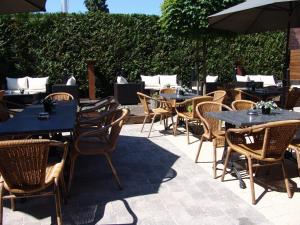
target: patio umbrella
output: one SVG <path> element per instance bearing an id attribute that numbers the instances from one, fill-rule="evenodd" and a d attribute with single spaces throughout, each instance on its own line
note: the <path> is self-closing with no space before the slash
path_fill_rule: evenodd
<path id="1" fill-rule="evenodd" d="M 17 13 L 23 12 L 27 12 L 46 11 L 45 6 L 46 0 L 1 0 L 0 7 L 0 14 Z"/>
<path id="2" fill-rule="evenodd" d="M 300 27 L 300 0 L 247 0 L 247 1 L 222 11 L 213 15 L 209 16 L 209 23 L 211 28 L 230 31 L 232 32 L 248 34 L 259 32 L 281 30 L 287 30 L 286 56 L 285 59 L 285 70 L 283 80 L 284 84 L 287 84 L 289 75 L 287 71 L 289 60 L 289 40 L 290 28 Z"/>

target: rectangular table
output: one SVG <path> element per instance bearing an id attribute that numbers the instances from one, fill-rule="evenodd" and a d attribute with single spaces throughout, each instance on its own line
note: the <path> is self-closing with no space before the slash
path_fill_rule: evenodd
<path id="1" fill-rule="evenodd" d="M 159 95 L 167 100 L 171 100 L 182 101 L 196 97 L 200 96 L 192 93 L 191 93 L 183 95 L 178 94 L 174 93 L 175 94 L 161 94 Z"/>
<path id="2" fill-rule="evenodd" d="M 231 111 L 211 112 L 207 113 L 208 116 L 224 121 L 227 123 L 234 125 L 238 127 L 243 127 L 261 124 L 278 121 L 289 120 L 300 120 L 300 113 L 292 111 L 284 110 L 273 110 L 270 115 L 264 115 L 259 111 L 258 115 L 249 115 L 247 114 L 248 110 L 242 110 L 240 111 Z"/>
<path id="3" fill-rule="evenodd" d="M 38 118 L 39 113 L 44 111 L 42 104 L 32 105 L 25 108 L 22 112 L 18 113 L 12 118 L 0 124 L 0 135 L 25 134 L 46 134 L 52 132 L 69 132 L 73 131 L 76 121 L 76 117 L 77 105 L 75 101 L 68 102 L 58 102 L 55 107 L 53 113 L 51 113 L 49 119 L 44 119 L 42 120 Z"/>

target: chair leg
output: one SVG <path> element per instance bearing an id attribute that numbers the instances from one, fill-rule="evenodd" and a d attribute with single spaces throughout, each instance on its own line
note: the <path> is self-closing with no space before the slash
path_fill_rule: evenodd
<path id="1" fill-rule="evenodd" d="M 221 179 L 221 182 L 225 181 L 224 180 L 224 179 L 226 172 L 227 167 L 231 152 L 231 148 L 229 146 L 228 148 L 226 158 L 224 163 L 224 167 Z"/>
<path id="2" fill-rule="evenodd" d="M 62 173 L 60 176 L 60 184 L 62 189 L 62 193 L 63 203 L 66 204 L 67 200 L 67 193 L 68 195 L 66 188 L 65 180 L 63 172 Z"/>
<path id="3" fill-rule="evenodd" d="M 254 183 L 253 172 L 252 163 L 252 159 L 249 157 L 247 157 L 249 170 L 250 183 L 251 193 L 252 200 L 252 204 L 256 204 L 255 195 Z"/>
<path id="4" fill-rule="evenodd" d="M 157 115 L 155 113 L 154 116 L 153 116 L 150 128 L 148 135 L 148 139 L 150 137 L 151 129 L 152 131 L 153 124 Z"/>
<path id="5" fill-rule="evenodd" d="M 173 129 L 173 133 L 174 131 L 173 135 L 176 136 L 177 134 L 177 129 L 179 120 L 179 116 L 177 114 L 177 116 L 174 128 Z"/>
<path id="6" fill-rule="evenodd" d="M 188 144 L 190 144 L 189 137 L 189 132 L 188 119 L 185 120 L 186 125 L 187 139 Z"/>
<path id="7" fill-rule="evenodd" d="M 145 124 L 148 118 L 148 116 L 145 116 L 141 130 L 141 133 L 143 131 L 144 127 Z"/>
<path id="8" fill-rule="evenodd" d="M 289 198 L 293 197 L 292 196 L 291 190 L 290 189 L 289 182 L 286 171 L 284 163 L 284 162 L 282 159 L 281 165 L 284 179 L 287 192 Z"/>
<path id="9" fill-rule="evenodd" d="M 297 159 L 298 173 L 300 178 L 300 152 L 297 150 L 299 149 L 295 150 L 296 155 Z"/>
<path id="10" fill-rule="evenodd" d="M 121 190 L 123 189 L 119 178 L 116 170 L 112 163 L 110 156 L 107 154 L 105 154 L 105 156 L 108 162 L 111 169 L 116 180 L 119 188 Z"/>
<path id="11" fill-rule="evenodd" d="M 174 122 L 173 115 L 171 115 L 171 119 L 173 130 L 173 134 L 174 132 Z"/>
<path id="12" fill-rule="evenodd" d="M 11 210 L 14 211 L 16 210 L 15 201 L 15 199 L 14 198 L 10 198 L 11 206 Z M 12 193 L 9 194 L 12 195 Z"/>
<path id="13" fill-rule="evenodd" d="M 198 160 L 202 146 L 204 139 L 202 135 L 200 141 L 200 142 L 196 156 L 195 161 L 196 164 L 198 161 Z"/>
<path id="14" fill-rule="evenodd" d="M 3 197 L 2 199 L 4 190 L 3 183 L 2 181 L 0 184 L 0 225 L 4 224 L 3 223 Z"/>
<path id="15" fill-rule="evenodd" d="M 58 180 L 55 180 L 55 201 L 56 209 L 57 221 L 57 225 L 62 225 L 62 221 L 61 206 L 61 200 L 60 191 L 59 187 Z"/>
<path id="16" fill-rule="evenodd" d="M 68 193 L 70 192 L 72 180 L 73 179 L 74 171 L 75 163 L 78 156 L 78 155 L 73 153 L 72 155 L 71 153 L 70 162 L 71 160 L 70 165 L 69 177 L 68 184 Z"/>
<path id="17" fill-rule="evenodd" d="M 217 143 L 215 139 L 213 139 L 213 178 L 216 179 L 216 170 L 217 164 L 216 166 L 217 154 L 216 150 L 217 146 Z"/>
<path id="18" fill-rule="evenodd" d="M 160 115 L 160 125 L 162 123 L 162 119 L 163 115 Z"/>

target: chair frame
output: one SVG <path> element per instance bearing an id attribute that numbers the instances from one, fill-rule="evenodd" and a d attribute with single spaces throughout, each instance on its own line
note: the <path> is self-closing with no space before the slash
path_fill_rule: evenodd
<path id="1" fill-rule="evenodd" d="M 142 133 L 147 120 L 152 117 L 152 121 L 150 127 L 149 134 L 148 132 L 148 137 L 149 139 L 152 129 L 155 119 L 159 116 L 161 116 L 164 120 L 165 129 L 166 129 L 167 125 L 167 121 L 166 122 L 165 119 L 167 120 L 168 119 L 166 118 L 171 117 L 171 119 L 173 127 L 174 129 L 174 123 L 172 113 L 172 107 L 169 102 L 163 99 L 156 99 L 142 93 L 138 92 L 137 93 L 137 94 L 143 107 L 145 116 L 141 130 Z M 149 106 L 149 101 L 152 100 L 156 102 L 160 105 L 158 108 L 150 109 Z M 174 130 L 173 128 L 173 132 L 174 134 Z"/>
<path id="2" fill-rule="evenodd" d="M 217 147 L 221 145 L 220 143 L 224 143 L 225 139 L 225 134 L 217 133 L 216 130 L 213 130 L 213 125 L 205 118 L 204 113 L 199 110 L 201 106 L 209 105 L 213 105 L 220 108 L 222 110 L 223 108 L 227 110 L 232 111 L 232 109 L 226 105 L 221 103 L 215 102 L 202 102 L 204 103 L 199 103 L 197 106 L 196 111 L 203 125 L 204 131 L 200 139 L 200 143 L 198 149 L 195 159 L 195 163 L 197 163 L 199 158 L 203 142 L 206 141 L 212 141 L 213 143 L 213 178 L 217 177 L 216 169 L 217 171 Z M 221 121 L 219 121 L 218 124 L 218 131 L 221 131 Z"/>
<path id="3" fill-rule="evenodd" d="M 189 99 L 185 100 L 184 102 L 176 103 L 176 107 L 175 109 L 177 114 L 177 118 L 175 123 L 174 132 L 174 136 L 178 135 L 177 134 L 177 129 L 180 118 L 183 118 L 185 122 L 186 129 L 187 139 L 188 144 L 190 144 L 189 131 L 189 122 L 191 121 L 195 121 L 199 123 L 201 119 L 198 116 L 196 112 L 196 105 L 201 102 L 213 101 L 213 97 L 211 96 L 199 96 Z M 180 109 L 185 108 L 189 107 L 187 106 L 192 106 L 192 116 L 190 117 L 189 118 L 186 114 L 185 116 L 186 111 L 180 111 Z"/>
<path id="4" fill-rule="evenodd" d="M 56 93 L 52 93 L 46 96 L 44 99 L 46 99 L 50 98 L 51 100 L 58 101 L 67 101 L 74 100 L 74 97 L 70 94 L 66 92 L 54 92 Z"/>
<path id="5" fill-rule="evenodd" d="M 71 152 L 70 157 L 70 166 L 68 186 L 68 191 L 70 191 L 73 177 L 74 173 L 75 164 L 76 160 L 79 155 L 104 155 L 110 167 L 118 185 L 119 189 L 122 189 L 122 186 L 119 177 L 115 168 L 113 165 L 111 157 L 112 152 L 115 150 L 117 142 L 118 137 L 122 127 L 128 118 L 129 114 L 129 109 L 120 109 L 116 110 L 112 110 L 104 113 L 98 119 L 109 118 L 110 121 L 106 125 L 84 132 L 80 133 L 79 135 L 74 137 L 74 147 Z M 80 149 L 79 144 L 83 139 L 88 137 L 92 137 L 103 138 L 104 141 L 107 142 L 107 146 L 108 148 L 102 151 L 100 150 L 96 153 L 86 153 Z M 113 132 L 112 131 L 115 127 L 115 129 L 119 128 L 118 134 L 112 134 L 107 131 Z M 115 114 L 122 112 L 121 116 L 115 120 Z"/>
<path id="6" fill-rule="evenodd" d="M 3 224 L 3 200 L 7 199 L 11 199 L 11 206 L 12 210 L 15 210 L 15 199 L 22 198 L 36 197 L 49 196 L 55 196 L 55 202 L 57 218 L 57 224 L 62 225 L 61 204 L 61 195 L 60 186 L 62 187 L 63 197 L 66 193 L 66 191 L 63 173 L 63 169 L 65 161 L 67 156 L 68 148 L 68 144 L 56 141 L 51 141 L 47 139 L 29 139 L 24 140 L 20 140 L 0 141 L 0 151 L 10 151 L 12 152 L 11 148 L 18 148 L 16 151 L 20 152 L 22 147 L 26 147 L 29 145 L 35 147 L 46 145 L 46 149 L 35 150 L 44 155 L 43 164 L 40 165 L 41 169 L 40 184 L 36 185 L 28 185 L 13 187 L 11 181 L 13 172 L 8 175 L 7 174 L 8 171 L 0 170 L 3 179 L 0 183 L 0 224 Z M 45 183 L 46 177 L 46 170 L 48 155 L 48 153 L 50 146 L 57 147 L 63 149 L 63 155 L 61 161 L 54 166 L 61 169 L 56 170 L 52 176 L 51 180 L 47 184 Z M 29 176 L 28 172 L 26 175 L 20 175 L 25 170 L 18 170 L 17 174 L 14 179 L 16 179 L 24 176 L 28 177 Z M 53 185 L 53 189 L 48 191 L 43 191 L 47 188 Z M 21 178 L 22 182 L 29 178 Z M 5 190 L 9 192 L 9 194 L 5 195 Z M 9 183 L 4 182 L 8 179 Z M 20 156 L 24 153 L 20 154 L 16 154 Z M 43 176 L 45 180 L 43 182 Z M 20 183 L 20 180 L 17 181 Z"/>
<path id="7" fill-rule="evenodd" d="M 258 167 L 263 167 L 276 165 L 280 164 L 282 169 L 285 184 L 288 196 L 291 199 L 292 195 L 289 185 L 289 183 L 284 164 L 284 153 L 292 140 L 297 128 L 300 127 L 300 120 L 290 120 L 288 121 L 271 122 L 266 124 L 253 126 L 246 128 L 240 128 L 228 129 L 226 133 L 226 139 L 229 146 L 227 152 L 222 176 L 221 180 L 223 183 L 226 172 L 226 169 L 228 164 L 231 153 L 234 151 L 245 156 L 247 160 L 250 182 L 252 204 L 256 204 L 255 192 L 254 185 L 253 168 Z M 276 149 L 275 150 L 271 143 L 272 129 L 281 128 L 283 127 L 286 128 L 284 137 L 287 138 L 285 143 L 282 141 L 279 143 L 283 146 L 280 146 L 280 150 Z M 250 144 L 245 143 L 245 135 L 254 137 L 254 145 L 256 141 L 261 147 L 261 153 L 256 153 L 246 149 L 246 147 L 241 146 L 243 145 L 248 146 L 251 148 Z M 265 164 L 253 164 L 253 160 L 255 160 L 258 162 L 262 162 Z M 257 135 L 263 136 L 263 140 L 259 137 L 255 138 L 256 134 Z M 240 142 L 242 145 L 238 145 Z M 269 148 L 273 148 L 271 151 Z M 271 154 L 273 150 L 273 155 Z M 251 144 L 253 145 L 253 141 Z"/>
<path id="8" fill-rule="evenodd" d="M 245 110 L 253 108 L 256 104 L 255 102 L 248 100 L 236 100 L 231 103 L 231 108 L 234 110 Z"/>

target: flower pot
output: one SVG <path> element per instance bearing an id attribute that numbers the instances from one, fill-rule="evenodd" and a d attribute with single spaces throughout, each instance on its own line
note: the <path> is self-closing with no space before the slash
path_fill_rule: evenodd
<path id="1" fill-rule="evenodd" d="M 269 114 L 271 113 L 271 108 L 268 108 L 262 107 L 262 114 L 266 114 L 264 115 Z"/>

